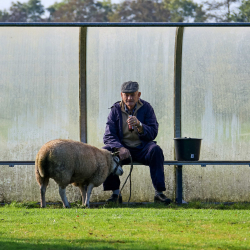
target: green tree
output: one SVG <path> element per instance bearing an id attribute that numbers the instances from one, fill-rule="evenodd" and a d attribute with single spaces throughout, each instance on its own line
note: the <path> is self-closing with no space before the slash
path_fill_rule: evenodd
<path id="1" fill-rule="evenodd" d="M 5 10 L 1 11 L 0 9 L 0 22 L 6 22 L 7 21 L 9 17 L 9 13 Z"/>
<path id="2" fill-rule="evenodd" d="M 217 22 L 231 22 L 232 20 L 231 7 L 232 3 L 239 2 L 239 0 L 225 0 L 221 2 L 213 1 L 214 2 L 209 1 L 205 1 L 204 3 L 207 7 L 206 9 L 208 18 L 211 20 L 215 20 Z M 225 14 L 220 14 L 223 10 L 227 10 Z M 218 13 L 219 11 L 219 14 Z"/>
<path id="3" fill-rule="evenodd" d="M 203 5 L 199 5 L 195 3 L 191 0 L 164 0 L 165 8 L 169 9 L 171 14 L 171 21 L 174 22 L 202 22 L 206 21 L 207 17 L 205 12 L 203 10 Z"/>
<path id="4" fill-rule="evenodd" d="M 115 10 L 113 14 L 110 18 L 110 21 L 115 22 L 180 22 L 189 21 L 202 22 L 206 20 L 206 16 L 204 11 L 202 10 L 202 6 L 195 3 L 191 0 L 166 0 L 162 1 L 154 0 L 126 0 L 120 4 L 116 5 Z"/>
<path id="5" fill-rule="evenodd" d="M 44 13 L 45 11 L 44 7 L 41 3 L 41 0 L 29 0 L 27 4 L 28 16 L 28 21 L 31 22 L 39 22 L 43 21 L 43 18 L 41 17 Z"/>
<path id="6" fill-rule="evenodd" d="M 6 12 L 4 21 L 7 22 L 40 22 L 43 20 L 41 16 L 44 12 L 44 6 L 42 5 L 40 0 L 30 0 L 26 3 L 21 3 L 17 1 L 15 4 L 13 1 L 9 11 L 10 12 Z"/>
<path id="7" fill-rule="evenodd" d="M 162 2 L 147 0 L 125 0 L 120 4 L 116 5 L 115 10 L 113 15 L 109 18 L 111 22 L 170 22 L 171 20 L 170 11 L 166 8 L 165 8 L 163 3 Z"/>
<path id="8" fill-rule="evenodd" d="M 48 21 L 53 22 L 107 22 L 109 13 L 112 12 L 112 5 L 110 0 L 102 2 L 96 2 L 93 0 L 65 0 L 59 3 L 56 3 L 47 9 L 50 13 Z"/>
<path id="9" fill-rule="evenodd" d="M 241 6 L 239 8 L 239 13 L 234 13 L 231 15 L 231 19 L 236 22 L 250 22 L 250 1 L 248 0 L 243 0 Z"/>
<path id="10" fill-rule="evenodd" d="M 27 4 L 25 3 L 15 2 L 17 3 L 12 2 L 9 13 L 9 18 L 5 21 L 10 22 L 27 22 L 28 18 Z"/>
<path id="11" fill-rule="evenodd" d="M 62 0 L 60 3 L 56 2 L 46 10 L 50 12 L 49 19 L 45 20 L 41 17 L 44 13 L 44 7 L 41 3 L 41 0 L 30 0 L 26 3 L 21 3 L 19 2 L 13 3 L 8 12 L 0 11 L 0 20 L 6 22 L 39 22 L 43 21 L 54 22 L 194 22 L 205 22 L 207 17 L 203 10 L 203 6 L 195 3 L 191 0 L 126 0 L 118 4 L 111 4 L 111 0 L 97 1 L 99 0 Z"/>

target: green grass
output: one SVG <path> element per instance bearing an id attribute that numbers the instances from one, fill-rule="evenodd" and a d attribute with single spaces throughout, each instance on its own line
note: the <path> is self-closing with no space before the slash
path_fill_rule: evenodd
<path id="1" fill-rule="evenodd" d="M 184 206 L 171 205 L 167 207 L 160 205 L 149 204 L 149 205 L 112 206 L 89 209 L 84 209 L 78 204 L 72 204 L 72 209 L 62 209 L 60 204 L 48 206 L 46 209 L 40 209 L 36 203 L 14 203 L 0 208 L 0 249 L 101 249 L 231 249 L 250 249 L 250 204 L 236 204 L 228 206 L 224 205 L 206 204 L 197 202 Z"/>

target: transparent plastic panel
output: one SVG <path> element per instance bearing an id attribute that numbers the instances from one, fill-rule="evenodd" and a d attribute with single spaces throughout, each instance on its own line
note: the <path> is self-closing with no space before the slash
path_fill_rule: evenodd
<path id="1" fill-rule="evenodd" d="M 183 49 L 182 80 L 182 136 L 191 137 L 202 138 L 201 155 L 199 160 L 249 160 L 250 122 L 250 87 L 250 28 L 245 27 L 215 28 L 185 28 L 184 32 Z M 248 166 L 208 166 L 204 169 L 192 166 L 190 167 L 185 167 L 184 186 L 186 185 L 186 198 L 190 199 L 195 198 L 225 201 L 250 200 L 250 185 L 249 181 L 250 177 L 250 170 Z M 194 192 L 188 189 L 192 187 L 196 187 Z"/>
<path id="2" fill-rule="evenodd" d="M 55 28 L 29 27 L 25 28 L 5 27 L 0 27 L 0 111 L 0 161 L 13 161 L 17 160 L 30 161 L 34 161 L 38 151 L 43 144 L 50 140 L 58 138 L 68 138 L 79 140 L 79 28 Z M 34 166 L 16 166 L 12 169 L 7 166 L 1 166 L 0 171 L 0 200 L 17 199 L 32 200 L 36 199 L 39 200 L 39 188 L 35 181 Z M 48 192 L 47 200 L 55 196 L 49 194 L 51 187 Z"/>
<path id="3" fill-rule="evenodd" d="M 165 159 L 173 160 L 173 139 L 174 135 L 173 118 L 173 87 L 175 28 L 157 28 L 145 27 L 141 28 L 131 27 L 123 27 L 121 28 L 88 28 L 87 39 L 87 111 L 88 143 L 99 147 L 103 147 L 103 136 L 110 107 L 116 102 L 121 100 L 120 93 L 121 84 L 126 81 L 133 80 L 139 83 L 142 94 L 141 98 L 151 103 L 155 111 L 159 124 L 159 132 L 157 138 L 157 144 L 161 146 L 164 152 Z M 152 186 L 148 167 L 142 166 L 136 166 L 133 171 L 134 178 L 133 183 L 138 186 L 132 189 L 138 193 L 133 195 L 138 200 L 147 200 L 148 190 L 152 190 Z M 166 183 L 169 195 L 172 197 L 174 177 L 172 167 L 165 167 L 166 171 Z"/>

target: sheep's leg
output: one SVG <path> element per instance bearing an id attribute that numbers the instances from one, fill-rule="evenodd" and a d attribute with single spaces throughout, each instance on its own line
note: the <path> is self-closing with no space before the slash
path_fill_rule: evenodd
<path id="1" fill-rule="evenodd" d="M 94 186 L 92 183 L 90 183 L 87 188 L 87 199 L 85 201 L 85 206 L 89 207 L 89 202 L 92 190 Z"/>
<path id="2" fill-rule="evenodd" d="M 64 188 L 59 186 L 59 193 L 61 197 L 63 204 L 64 207 L 66 208 L 70 208 L 70 205 L 67 199 L 66 194 L 66 187 Z"/>
<path id="3" fill-rule="evenodd" d="M 80 185 L 79 188 L 81 193 L 82 199 L 82 205 L 85 205 L 86 197 L 87 190 L 87 186 L 85 185 Z"/>
<path id="4" fill-rule="evenodd" d="M 45 195 L 47 186 L 49 182 L 49 178 L 41 178 L 40 193 L 41 200 L 40 205 L 43 208 L 47 207 L 46 206 Z"/>

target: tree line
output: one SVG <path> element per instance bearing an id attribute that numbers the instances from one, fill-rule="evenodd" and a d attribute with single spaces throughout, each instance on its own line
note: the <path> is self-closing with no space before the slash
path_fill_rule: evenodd
<path id="1" fill-rule="evenodd" d="M 12 2 L 11 7 L 7 10 L 0 10 L 0 22 L 212 22 L 250 22 L 250 0 L 223 0 L 222 2 L 214 1 L 205 1 L 201 4 L 197 4 L 191 0 L 125 0 L 118 4 L 112 4 L 110 0 L 105 0 L 101 1 L 95 0 L 63 0 L 56 2 L 48 8 L 44 7 L 40 0 L 29 0 L 24 3 L 16 2 Z M 231 5 L 236 2 L 240 2 L 237 11 L 231 11 Z"/>

